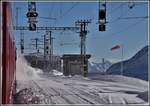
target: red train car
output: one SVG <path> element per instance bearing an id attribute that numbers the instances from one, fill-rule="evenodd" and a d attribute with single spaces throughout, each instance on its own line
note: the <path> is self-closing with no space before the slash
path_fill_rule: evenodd
<path id="1" fill-rule="evenodd" d="M 1 74 L 1 86 L 2 92 L 1 97 L 1 103 L 4 104 L 12 104 L 13 102 L 12 94 L 13 94 L 15 80 L 16 66 L 16 49 L 15 42 L 13 34 L 12 18 L 11 3 L 9 2 L 2 2 L 1 7 L 2 11 L 1 19 L 2 17 L 1 23 L 2 21 L 1 27 L 2 25 L 1 30 L 2 30 L 0 42 L 1 42 L 0 58 L 1 60 L 0 64 Z"/>

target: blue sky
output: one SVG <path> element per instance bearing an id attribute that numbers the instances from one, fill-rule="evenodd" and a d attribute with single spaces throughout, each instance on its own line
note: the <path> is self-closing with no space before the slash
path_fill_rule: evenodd
<path id="1" fill-rule="evenodd" d="M 104 58 L 111 61 L 111 62 L 115 62 L 120 61 L 121 57 L 121 49 L 112 52 L 110 49 L 113 46 L 117 44 L 123 44 L 124 48 L 124 59 L 127 59 L 131 57 L 138 51 L 146 45 L 148 44 L 148 19 L 126 19 L 118 20 L 118 17 L 133 17 L 148 16 L 148 5 L 142 2 L 143 3 L 137 2 L 135 2 L 135 6 L 131 9 L 129 9 L 128 4 L 130 3 L 126 2 L 107 2 L 107 20 L 108 22 L 106 26 L 106 31 L 104 32 L 99 32 L 98 29 L 98 23 L 97 25 L 98 17 L 98 2 L 37 2 L 37 11 L 39 14 L 39 18 L 37 18 L 38 22 L 37 25 L 40 26 L 75 26 L 75 21 L 83 19 L 92 19 L 92 23 L 88 25 L 88 27 L 89 33 L 87 34 L 86 45 L 87 49 L 87 53 L 92 55 L 90 61 L 99 62 L 101 62 L 101 59 Z M 59 55 L 71 53 L 80 53 L 79 43 L 80 43 L 79 33 L 68 31 L 62 33 L 62 31 L 53 31 L 51 36 L 55 37 L 54 44 L 54 53 Z M 27 2 L 14 2 L 12 4 L 14 24 L 15 25 L 16 6 L 20 8 L 19 13 L 19 25 L 24 25 L 24 26 L 28 25 L 26 16 L 27 10 Z M 37 37 L 41 38 L 41 35 L 43 35 L 46 33 L 44 31 L 36 32 L 25 31 L 25 47 L 29 49 L 29 43 L 31 43 L 30 39 L 33 38 Z M 20 31 L 15 31 L 15 36 L 17 44 L 19 43 L 20 35 Z M 56 20 L 51 20 L 40 18 L 41 17 L 50 17 L 58 19 Z M 62 43 L 71 43 L 71 45 L 67 45 L 61 46 L 60 44 Z M 25 51 L 28 52 L 30 51 Z"/>

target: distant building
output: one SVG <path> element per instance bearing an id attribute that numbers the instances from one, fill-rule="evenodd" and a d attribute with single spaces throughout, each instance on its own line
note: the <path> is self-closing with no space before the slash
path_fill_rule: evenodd
<path id="1" fill-rule="evenodd" d="M 81 66 L 82 59 L 81 61 L 81 55 L 79 54 L 65 54 L 62 56 L 63 62 L 63 74 L 66 75 L 83 75 L 82 68 L 81 69 L 82 64 Z M 88 59 L 92 56 L 90 55 L 86 55 L 86 64 L 88 68 Z"/>
<path id="2" fill-rule="evenodd" d="M 32 67 L 41 69 L 45 72 L 49 72 L 53 69 L 60 71 L 61 71 L 61 57 L 59 56 L 52 56 L 50 59 L 50 56 L 49 56 L 45 58 L 44 57 L 43 55 L 36 55 L 38 56 L 34 55 L 26 55 L 24 56 L 27 61 Z"/>

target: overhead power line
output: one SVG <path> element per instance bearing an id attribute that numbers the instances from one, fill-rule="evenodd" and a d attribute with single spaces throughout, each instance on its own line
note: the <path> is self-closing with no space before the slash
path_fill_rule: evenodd
<path id="1" fill-rule="evenodd" d="M 104 35 L 106 36 L 117 35 L 121 33 L 123 33 L 129 30 L 134 27 L 138 27 L 136 26 L 145 20 L 142 19 L 138 21 L 137 21 L 132 24 L 129 25 L 121 30 L 117 32 L 112 33 L 108 35 Z M 93 36 L 95 37 L 91 36 L 89 38 L 95 39 L 94 38 L 96 39 L 101 36 Z M 93 35 L 93 34 L 92 33 L 92 35 Z"/>
<path id="2" fill-rule="evenodd" d="M 121 20 L 125 20 L 136 19 L 146 19 L 150 17 L 147 16 L 137 16 L 133 17 L 119 17 L 112 21 L 108 21 L 107 23 L 113 23 Z"/>
<path id="3" fill-rule="evenodd" d="M 53 3 L 51 3 L 51 8 L 49 14 L 50 17 L 52 17 L 52 12 L 53 14 L 55 4 Z"/>
<path id="4" fill-rule="evenodd" d="M 52 20 L 56 20 L 56 18 L 46 17 L 37 17 L 39 18 Z"/>
<path id="5" fill-rule="evenodd" d="M 135 25 L 139 24 L 145 20 L 142 19 L 128 26 L 117 32 L 110 34 L 112 35 L 116 35 L 120 33 L 127 32 L 125 31 L 132 29 L 130 28 L 137 26 Z"/>
<path id="6" fill-rule="evenodd" d="M 136 17 L 128 17 L 118 18 L 121 19 L 141 19 L 148 18 L 148 16 L 139 16 L 141 17 L 138 16 Z"/>
<path id="7" fill-rule="evenodd" d="M 73 9 L 78 5 L 78 1 L 77 3 L 73 4 L 66 12 L 62 13 L 61 18 L 68 14 L 68 13 L 72 11 L 72 9 Z"/>
<path id="8" fill-rule="evenodd" d="M 126 4 L 124 3 L 123 1 L 120 5 L 114 8 L 109 12 L 108 13 L 108 14 L 112 14 L 112 13 L 117 11 L 121 9 L 120 8 L 124 7 L 122 6 Z"/>

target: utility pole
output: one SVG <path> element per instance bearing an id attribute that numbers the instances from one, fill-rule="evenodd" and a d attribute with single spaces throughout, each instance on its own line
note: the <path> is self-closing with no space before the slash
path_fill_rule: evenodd
<path id="1" fill-rule="evenodd" d="M 35 47 L 37 51 L 36 57 L 38 54 L 38 50 L 39 52 L 38 47 L 38 40 L 40 39 L 36 38 L 35 39 L 31 39 L 31 40 L 35 40 Z M 36 60 L 36 67 L 37 65 L 37 56 L 35 60 Z M 33 45 L 34 45 L 34 44 L 33 43 Z"/>
<path id="2" fill-rule="evenodd" d="M 33 44 L 30 45 L 32 45 L 35 46 L 35 49 L 36 49 L 37 53 L 39 53 L 39 45 L 44 45 L 39 43 L 40 42 L 40 39 L 38 38 L 31 39 L 33 43 L 34 42 Z M 35 42 L 34 41 L 35 41 Z"/>
<path id="3" fill-rule="evenodd" d="M 50 68 L 54 67 L 53 66 L 53 41 L 54 37 L 52 37 L 52 31 L 49 31 L 49 38 L 50 36 L 49 40 L 50 48 L 49 50 L 50 54 Z"/>
<path id="4" fill-rule="evenodd" d="M 44 36 L 44 72 L 46 69 L 46 33 Z"/>
<path id="5" fill-rule="evenodd" d="M 44 57 L 46 57 L 46 33 L 44 36 Z"/>
<path id="6" fill-rule="evenodd" d="M 50 49 L 49 49 L 51 57 L 53 54 L 53 39 L 54 39 L 56 38 L 52 37 L 52 31 L 49 31 L 49 40 L 50 44 L 49 42 L 50 46 Z"/>
<path id="7" fill-rule="evenodd" d="M 53 40 L 54 38 L 52 36 L 52 31 L 46 30 L 46 34 L 44 36 L 44 56 L 45 62 L 48 57 L 49 59 L 49 69 L 51 70 L 52 69 L 53 61 Z M 46 67 L 45 66 L 45 68 L 46 68 Z"/>
<path id="8" fill-rule="evenodd" d="M 54 38 L 52 36 L 52 31 L 46 30 L 46 34 L 44 36 L 44 52 L 45 56 L 48 55 L 53 55 L 53 49 L 52 51 L 53 47 L 53 40 Z"/>
<path id="9" fill-rule="evenodd" d="M 20 7 L 19 9 L 17 6 L 16 11 L 16 26 L 18 26 L 18 16 Z"/>
<path id="10" fill-rule="evenodd" d="M 124 53 L 123 48 L 123 43 L 121 46 L 122 50 L 121 48 L 121 74 L 123 77 L 123 68 L 124 70 L 123 65 L 123 58 L 124 56 L 123 51 Z"/>
<path id="11" fill-rule="evenodd" d="M 25 53 L 24 52 L 24 35 L 23 31 L 20 31 L 20 46 L 21 54 Z"/>
<path id="12" fill-rule="evenodd" d="M 76 26 L 80 26 L 80 47 L 81 61 L 81 70 L 83 74 L 84 78 L 85 76 L 86 78 L 87 74 L 88 69 L 87 71 L 86 58 L 86 37 L 87 33 L 86 26 L 90 23 L 92 22 L 88 20 L 79 20 L 81 21 L 77 21 L 76 24 L 75 22 Z"/>
<path id="13" fill-rule="evenodd" d="M 105 72 L 105 60 L 106 59 L 102 58 L 102 66 Z"/>

